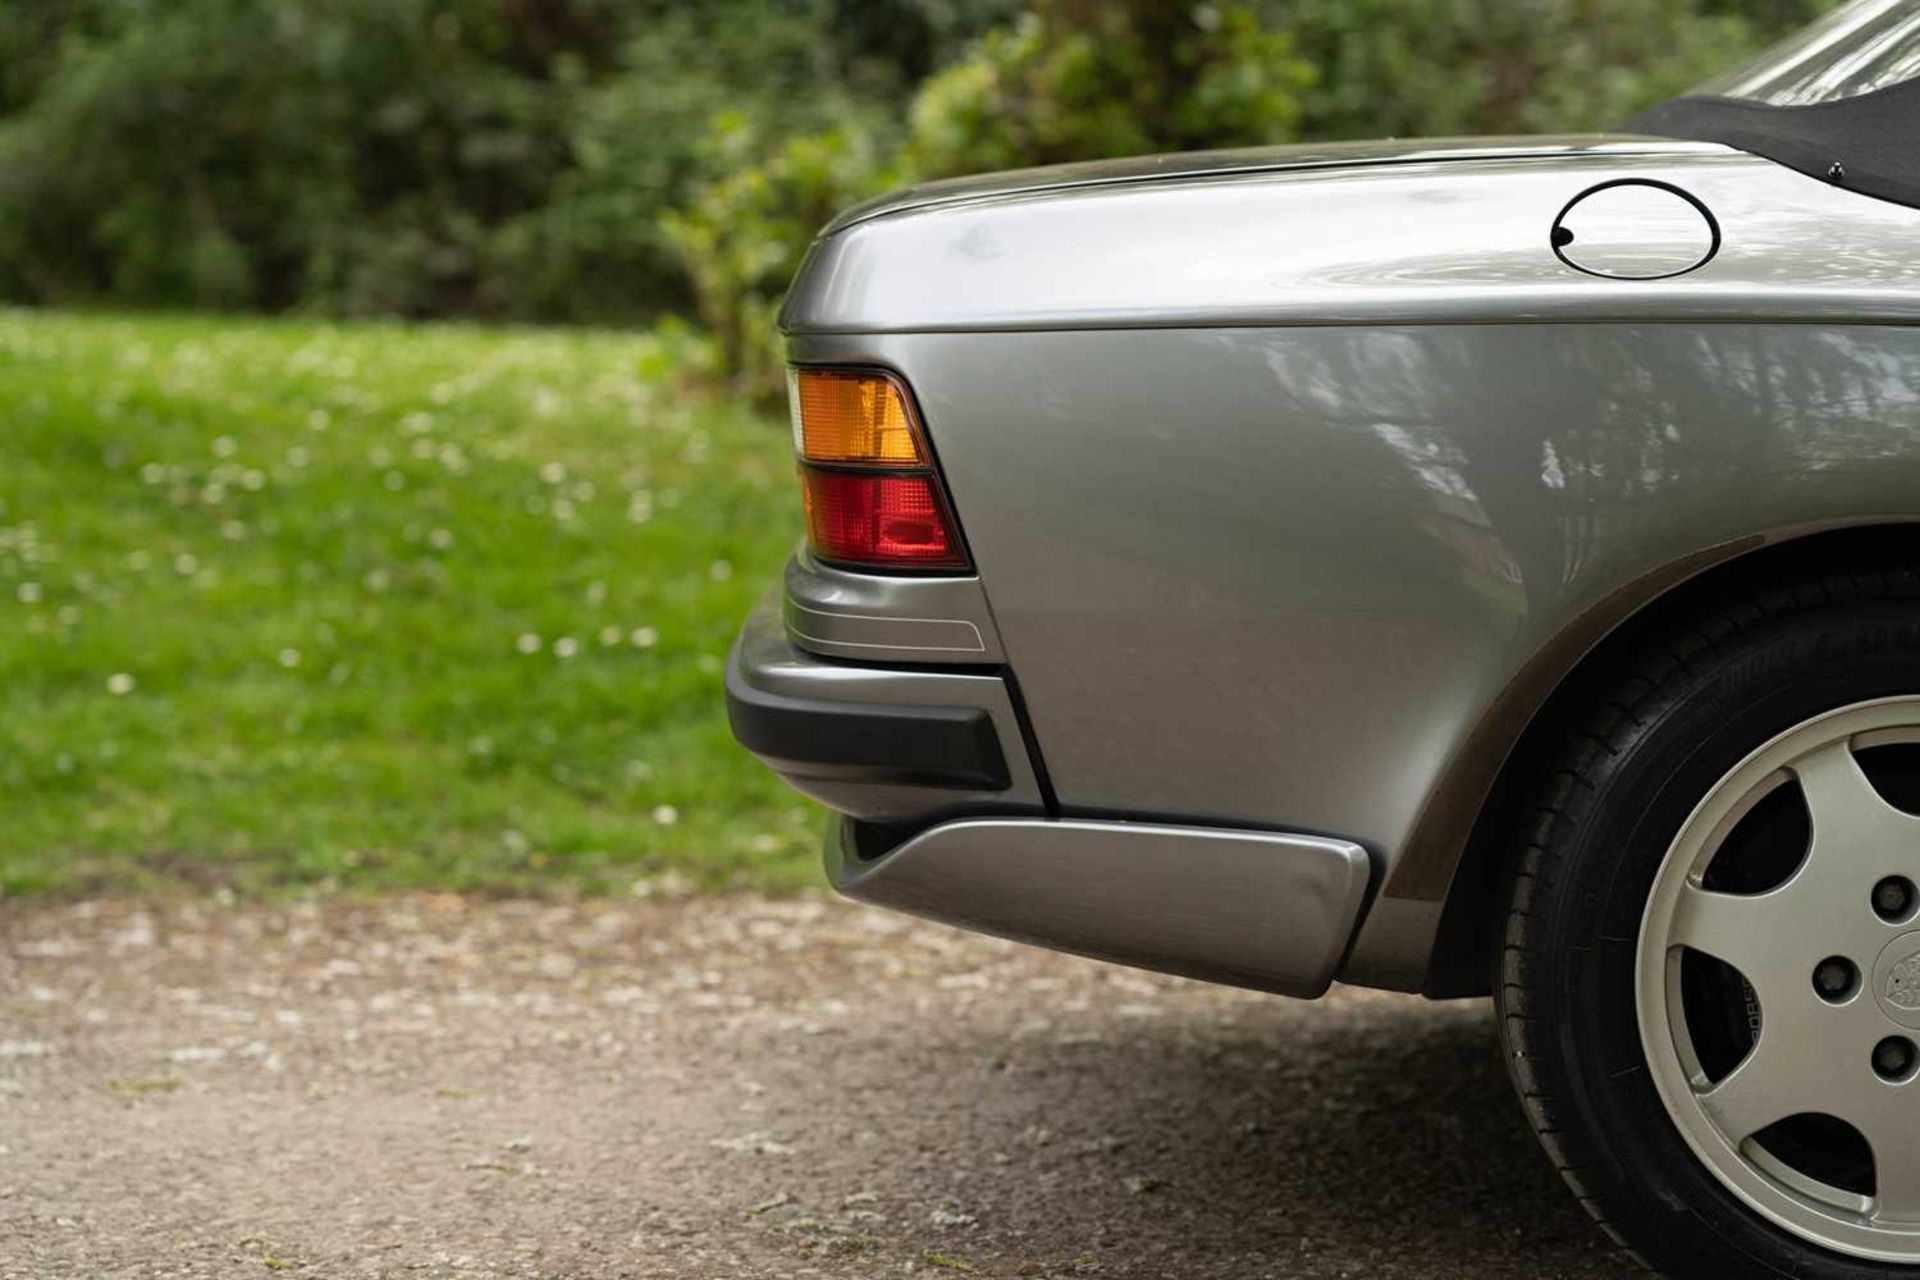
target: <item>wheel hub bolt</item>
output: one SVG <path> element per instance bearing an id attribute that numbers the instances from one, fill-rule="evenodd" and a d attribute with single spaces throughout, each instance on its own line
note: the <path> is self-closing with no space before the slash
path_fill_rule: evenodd
<path id="1" fill-rule="evenodd" d="M 1834 956 L 1821 961 L 1813 973 L 1813 983 L 1816 991 L 1821 997 L 1830 1001 L 1838 1001 L 1851 994 L 1857 982 L 1857 971 L 1854 965 L 1844 957 Z"/>
<path id="2" fill-rule="evenodd" d="M 1891 921 L 1902 919 L 1908 915 L 1914 902 L 1915 888 L 1911 881 L 1901 876 L 1889 876 L 1879 881 L 1874 887 L 1872 900 L 1875 911 L 1884 919 Z"/>
<path id="3" fill-rule="evenodd" d="M 1912 1041 L 1900 1036 L 1891 1036 L 1880 1041 L 1875 1047 L 1872 1060 L 1874 1069 L 1879 1076 L 1890 1081 L 1904 1080 L 1911 1072 L 1915 1062 L 1916 1048 Z"/>

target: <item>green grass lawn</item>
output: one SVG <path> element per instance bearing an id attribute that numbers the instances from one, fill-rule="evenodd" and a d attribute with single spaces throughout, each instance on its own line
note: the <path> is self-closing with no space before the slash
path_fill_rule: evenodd
<path id="1" fill-rule="evenodd" d="M 788 886 L 811 876 L 818 815 L 730 742 L 722 704 L 723 659 L 737 624 L 775 573 L 799 526 L 784 422 L 677 390 L 672 344 L 648 335 L 160 317 L 95 317 L 0 310 L 0 892 L 231 886 L 246 893 L 296 886 L 629 890 L 678 884 Z"/>

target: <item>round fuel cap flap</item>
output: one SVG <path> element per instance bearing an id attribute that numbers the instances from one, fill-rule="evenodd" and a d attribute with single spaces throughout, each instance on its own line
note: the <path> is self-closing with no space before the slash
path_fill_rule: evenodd
<path id="1" fill-rule="evenodd" d="M 1676 186 L 1646 179 L 1622 179 L 1596 185 L 1573 199 L 1554 220 L 1549 240 L 1562 263 L 1586 274 L 1618 280 L 1656 280 L 1680 275 L 1701 267 L 1713 257 L 1720 245 L 1719 227 L 1704 203 Z"/>

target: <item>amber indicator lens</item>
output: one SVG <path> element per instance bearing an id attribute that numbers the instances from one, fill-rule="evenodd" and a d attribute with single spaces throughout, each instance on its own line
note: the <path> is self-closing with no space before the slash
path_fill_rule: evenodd
<path id="1" fill-rule="evenodd" d="M 966 560 L 952 536 L 945 505 L 934 479 L 928 475 L 864 474 L 801 468 L 810 542 L 816 553 L 826 560 L 852 564 L 899 568 L 948 569 L 965 567 Z"/>
<path id="2" fill-rule="evenodd" d="M 836 465 L 919 467 L 928 465 L 901 387 L 892 377 L 872 371 L 789 369 L 789 386 L 796 450 L 806 461 Z"/>

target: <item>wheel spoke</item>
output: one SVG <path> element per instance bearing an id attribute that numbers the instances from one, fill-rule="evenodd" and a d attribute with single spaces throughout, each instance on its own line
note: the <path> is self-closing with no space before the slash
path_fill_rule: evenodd
<path id="1" fill-rule="evenodd" d="M 1876 1189 L 1871 1217 L 1877 1222 L 1920 1223 L 1920 1131 L 1913 1124 L 1894 1124 L 1883 1125 L 1880 1132 L 1868 1135 L 1874 1158 Z"/>
<path id="2" fill-rule="evenodd" d="M 1920 821 L 1888 804 L 1871 785 L 1845 739 L 1829 743 L 1794 762 L 1790 767 L 1800 782 L 1810 815 L 1816 859 L 1822 848 L 1849 851 L 1856 857 L 1887 843 L 1920 839 Z"/>
<path id="3" fill-rule="evenodd" d="M 1670 935 L 1671 942 L 1706 953 L 1740 970 L 1758 988 L 1761 984 L 1768 957 L 1777 953 L 1778 941 L 1773 932 L 1778 914 L 1780 891 L 1757 895 L 1738 895 L 1708 890 L 1690 885 L 1683 891 L 1675 908 Z"/>
<path id="4" fill-rule="evenodd" d="M 1741 1141 L 1777 1121 L 1800 1112 L 1825 1110 L 1820 1095 L 1821 1076 L 1819 1047 L 1807 1044 L 1807 1039 L 1764 1022 L 1760 1036 L 1745 1060 L 1715 1085 L 1699 1094 L 1699 1101 L 1733 1144 Z"/>

